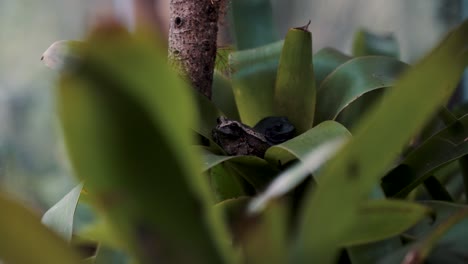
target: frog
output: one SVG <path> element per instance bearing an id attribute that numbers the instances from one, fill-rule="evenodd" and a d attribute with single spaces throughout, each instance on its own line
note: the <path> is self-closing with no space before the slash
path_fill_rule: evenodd
<path id="1" fill-rule="evenodd" d="M 267 140 L 263 134 L 256 131 L 251 127 L 238 121 L 229 119 L 223 116 L 217 117 L 217 125 L 212 131 L 212 136 L 214 141 L 223 148 L 227 155 L 235 156 L 238 155 L 251 155 L 263 158 L 266 150 L 273 145 Z"/>
<path id="2" fill-rule="evenodd" d="M 265 118 L 258 122 L 253 128 L 238 121 L 229 119 L 221 115 L 217 120 L 217 125 L 212 131 L 212 136 L 214 141 L 223 148 L 227 155 L 254 155 L 263 158 L 267 149 L 272 146 L 282 143 L 294 137 L 295 133 L 295 128 L 286 117 L 278 117 L 274 116 Z"/>
<path id="3" fill-rule="evenodd" d="M 294 125 L 290 122 L 288 118 L 284 116 L 269 116 L 271 117 L 266 117 L 261 120 L 254 126 L 254 130 L 264 135 L 267 140 L 273 145 L 280 144 L 294 137 L 296 132 Z"/>

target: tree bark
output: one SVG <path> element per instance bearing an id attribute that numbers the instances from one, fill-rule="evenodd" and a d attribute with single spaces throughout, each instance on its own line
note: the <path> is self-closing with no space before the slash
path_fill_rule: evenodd
<path id="1" fill-rule="evenodd" d="M 218 20 L 220 11 L 227 0 L 171 0 L 170 5 L 169 55 L 170 62 L 181 74 L 189 80 L 194 88 L 207 97 L 211 99 L 211 90 L 216 52 L 217 45 L 216 44 L 218 28 Z"/>

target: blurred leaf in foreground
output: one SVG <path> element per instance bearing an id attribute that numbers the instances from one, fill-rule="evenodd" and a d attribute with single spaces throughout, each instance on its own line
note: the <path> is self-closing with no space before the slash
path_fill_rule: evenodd
<path id="1" fill-rule="evenodd" d="M 392 90 L 388 92 L 380 104 L 371 109 L 356 127 L 356 132 L 354 136 L 338 155 L 329 162 L 320 175 L 322 182 L 305 199 L 304 208 L 293 251 L 291 256 L 294 261 L 300 262 L 333 263 L 339 250 L 339 243 L 352 227 L 354 222 L 358 220 L 358 209 L 363 199 L 369 196 L 370 192 L 378 183 L 383 174 L 391 165 L 403 148 L 408 142 L 440 107 L 444 105 L 454 90 L 468 61 L 468 20 L 455 29 L 427 56 L 403 75 L 397 82 Z M 413 108 L 408 111 L 409 104 Z M 424 94 L 424 100 L 420 99 Z"/>
<path id="2" fill-rule="evenodd" d="M 40 218 L 2 193 L 0 193 L 0 209 L 4 212 L 0 218 L 0 259 L 8 263 L 36 263 L 40 264 L 61 263 L 66 263 L 75 264 L 80 263 L 77 254 L 71 250 L 66 241 L 62 239 L 53 232 L 47 229 L 40 221 Z"/>
<path id="3" fill-rule="evenodd" d="M 152 263 L 156 260 L 174 263 L 230 263 L 230 258 L 220 217 L 211 208 L 212 200 L 209 194 L 207 184 L 201 176 L 200 162 L 189 146 L 194 143 L 190 127 L 195 127 L 197 120 L 195 104 L 188 87 L 167 66 L 167 60 L 154 37 L 139 28 L 135 35 L 131 35 L 113 21 L 106 21 L 92 32 L 85 47 L 76 50 L 81 60 L 72 70 L 63 74 L 58 92 L 58 107 L 68 149 L 77 175 L 86 182 L 89 193 L 113 230 L 142 263 Z"/>

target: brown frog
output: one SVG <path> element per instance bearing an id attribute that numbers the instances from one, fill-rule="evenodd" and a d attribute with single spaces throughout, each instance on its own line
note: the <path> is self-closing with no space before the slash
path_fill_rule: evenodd
<path id="1" fill-rule="evenodd" d="M 264 135 L 256 131 L 252 128 L 238 121 L 228 119 L 222 116 L 217 119 L 217 126 L 212 131 L 212 136 L 214 141 L 223 148 L 228 155 L 254 155 L 263 158 L 266 150 L 272 145 L 265 137 Z"/>

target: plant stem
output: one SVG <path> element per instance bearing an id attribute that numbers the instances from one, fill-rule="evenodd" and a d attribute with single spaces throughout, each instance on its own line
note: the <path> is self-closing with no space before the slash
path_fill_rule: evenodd
<path id="1" fill-rule="evenodd" d="M 171 0 L 170 5 L 169 55 L 170 63 L 186 78 L 190 81 L 194 89 L 211 99 L 211 88 L 213 77 L 213 73 L 217 44 L 218 21 L 220 14 L 226 4 L 226 0 Z"/>

